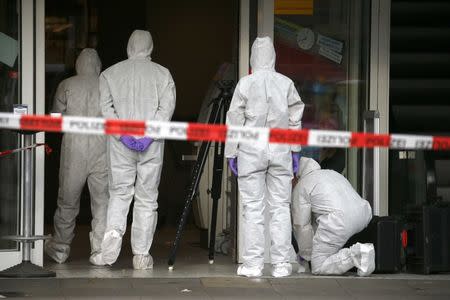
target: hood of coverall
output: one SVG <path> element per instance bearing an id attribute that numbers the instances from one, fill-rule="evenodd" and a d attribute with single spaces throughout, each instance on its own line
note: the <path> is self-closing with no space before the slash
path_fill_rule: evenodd
<path id="1" fill-rule="evenodd" d="M 150 32 L 141 30 L 135 30 L 131 35 L 128 42 L 127 49 L 128 58 L 132 59 L 139 58 L 143 58 L 150 57 L 153 49 L 153 41 Z"/>
<path id="2" fill-rule="evenodd" d="M 78 57 L 75 64 L 76 72 L 79 75 L 94 75 L 98 76 L 100 74 L 101 68 L 101 62 L 96 50 L 90 48 L 86 48 L 81 51 L 81 52 Z"/>
<path id="3" fill-rule="evenodd" d="M 299 164 L 299 170 L 297 174 L 297 177 L 301 179 L 303 177 L 312 172 L 316 170 L 320 170 L 321 168 L 319 164 L 313 159 L 305 157 L 301 157 Z"/>
<path id="4" fill-rule="evenodd" d="M 251 51 L 250 64 L 253 71 L 264 70 L 275 71 L 275 62 L 276 56 L 274 47 L 271 38 L 267 37 L 260 38 L 256 38 L 252 46 Z"/>

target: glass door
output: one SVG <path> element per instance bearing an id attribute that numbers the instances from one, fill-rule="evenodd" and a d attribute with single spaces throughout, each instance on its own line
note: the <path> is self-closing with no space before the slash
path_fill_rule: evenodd
<path id="1" fill-rule="evenodd" d="M 13 112 L 13 105 L 19 103 L 20 84 L 21 82 L 19 70 L 20 66 L 20 1 L 16 0 L 0 0 L 0 42 L 1 46 L 0 55 L 0 112 Z M 19 235 L 20 213 L 20 155 L 14 154 L 0 157 L 0 236 Z M 12 241 L 0 239 L 0 270 L 20 262 L 21 257 L 18 243 Z M 17 134 L 8 130 L 0 129 L 0 151 L 14 149 L 19 146 L 19 139 Z"/>
<path id="2" fill-rule="evenodd" d="M 370 24 L 371 16 L 370 1 L 347 0 L 241 0 L 239 77 L 249 74 L 249 50 L 256 36 L 268 36 L 273 39 L 276 52 L 276 71 L 285 75 L 293 80 L 305 105 L 305 109 L 302 122 L 304 128 L 312 129 L 333 130 L 362 131 L 362 121 L 361 117 L 368 106 L 369 87 L 368 83 L 369 67 Z M 313 158 L 319 162 L 323 168 L 334 169 L 347 177 L 354 187 L 360 190 L 361 183 L 359 175 L 361 171 L 360 151 L 353 149 L 303 147 L 302 155 Z M 242 262 L 242 227 L 241 206 L 238 206 L 238 261 Z M 270 246 L 266 234 L 266 250 Z"/>
<path id="3" fill-rule="evenodd" d="M 44 22 L 43 17 L 44 0 L 29 1 L 25 0 L 0 0 L 0 112 L 7 112 L 12 113 L 14 104 L 27 104 L 29 114 L 43 114 L 43 97 L 39 96 L 43 93 L 42 69 L 43 59 L 42 36 Z M 23 186 L 22 158 L 20 153 L 0 157 L 0 236 L 21 235 L 21 206 Z M 34 233 L 39 236 L 43 231 L 43 162 L 44 158 L 43 149 L 38 149 L 35 153 L 34 194 Z M 13 266 L 21 262 L 22 256 L 20 246 L 17 242 L 0 239 L 0 270 Z M 18 134 L 11 131 L 0 128 L 0 151 L 19 148 L 21 143 Z M 31 255 L 33 263 L 42 265 L 43 243 L 39 241 L 34 243 Z M 36 135 L 35 142 L 43 142 L 45 136 L 41 133 Z"/>
<path id="4" fill-rule="evenodd" d="M 276 67 L 277 71 L 291 78 L 296 85 L 305 105 L 305 109 L 302 122 L 304 128 L 328 130 L 361 131 L 361 117 L 368 104 L 368 79 L 370 8 L 368 1 L 350 0 L 302 0 L 296 1 L 274 0 L 274 40 L 277 56 Z M 302 151 L 304 156 L 312 157 L 320 163 L 322 168 L 331 169 L 343 174 L 350 179 L 355 188 L 359 187 L 358 177 L 359 167 L 356 150 L 350 149 L 305 147 Z"/>

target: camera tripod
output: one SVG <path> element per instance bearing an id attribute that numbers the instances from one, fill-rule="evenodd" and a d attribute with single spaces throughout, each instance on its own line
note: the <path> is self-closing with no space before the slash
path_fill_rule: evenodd
<path id="1" fill-rule="evenodd" d="M 200 148 L 192 173 L 192 179 L 185 198 L 185 205 L 179 223 L 168 261 L 169 270 L 172 270 L 175 262 L 177 252 L 193 201 L 198 191 L 198 188 L 211 145 L 212 141 L 203 141 Z M 214 261 L 217 215 L 218 209 L 218 205 L 221 195 L 224 158 L 224 143 L 215 141 L 214 154 L 213 175 L 211 193 L 211 197 L 213 201 L 210 229 L 209 254 L 209 262 L 211 265 Z M 219 95 L 211 101 L 212 107 L 208 122 L 210 124 L 224 124 L 233 93 L 234 82 L 231 80 L 218 81 L 217 85 L 220 91 Z"/>

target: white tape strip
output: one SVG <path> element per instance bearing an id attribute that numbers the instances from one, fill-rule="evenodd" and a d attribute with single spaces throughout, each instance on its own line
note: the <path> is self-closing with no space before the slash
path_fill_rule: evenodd
<path id="1" fill-rule="evenodd" d="M 146 121 L 146 135 L 156 139 L 166 139 L 183 140 L 187 140 L 187 131 L 188 123 L 182 122 L 170 122 L 150 121 Z"/>
<path id="2" fill-rule="evenodd" d="M 14 115 L 10 113 L 0 113 L 0 128 L 17 129 L 21 128 L 20 127 L 20 121 L 21 115 Z"/>
<path id="3" fill-rule="evenodd" d="M 83 117 L 78 117 L 68 116 L 63 118 L 62 125 L 62 130 L 65 132 L 76 133 L 87 134 L 91 134 L 104 135 L 105 119 L 99 118 L 91 118 L 87 119 Z"/>
<path id="4" fill-rule="evenodd" d="M 395 149 L 432 149 L 433 147 L 433 137 L 431 136 L 406 135 L 398 134 L 393 134 L 392 133 L 391 138 L 390 148 Z"/>
<path id="5" fill-rule="evenodd" d="M 227 130 L 227 135 L 226 142 L 239 143 L 251 143 L 259 145 L 265 145 L 269 142 L 269 138 L 270 128 L 259 128 L 247 127 L 229 126 Z"/>
<path id="6" fill-rule="evenodd" d="M 352 136 L 351 132 L 327 131 L 323 130 L 317 131 L 319 130 L 309 130 L 308 146 L 316 146 L 320 147 L 324 146 L 329 147 L 345 148 L 350 147 L 351 136 Z"/>

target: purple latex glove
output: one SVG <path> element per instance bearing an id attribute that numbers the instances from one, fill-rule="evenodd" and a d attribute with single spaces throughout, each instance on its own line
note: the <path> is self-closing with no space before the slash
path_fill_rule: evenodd
<path id="1" fill-rule="evenodd" d="M 297 175 L 299 168 L 300 153 L 298 152 L 292 152 L 292 157 L 293 171 L 294 175 Z"/>
<path id="2" fill-rule="evenodd" d="M 153 139 L 149 137 L 145 137 L 136 140 L 137 148 L 138 148 L 137 151 L 142 152 L 146 151 L 153 141 Z"/>
<path id="3" fill-rule="evenodd" d="M 145 137 L 143 138 L 137 139 L 132 136 L 120 136 L 120 141 L 129 149 L 134 151 L 141 152 L 145 151 L 150 145 L 153 141 L 153 139 L 149 137 Z"/>
<path id="4" fill-rule="evenodd" d="M 131 150 L 138 151 L 137 148 L 137 141 L 134 137 L 130 136 L 121 136 L 119 140 L 129 149 Z"/>
<path id="5" fill-rule="evenodd" d="M 237 176 L 238 176 L 238 175 L 237 158 L 229 158 L 228 161 L 229 167 L 234 175 Z"/>
<path id="6" fill-rule="evenodd" d="M 297 261 L 300 263 L 306 261 L 302 256 L 298 255 L 297 256 Z"/>

